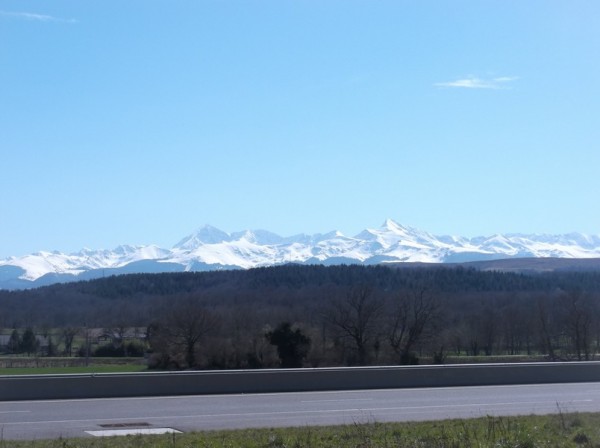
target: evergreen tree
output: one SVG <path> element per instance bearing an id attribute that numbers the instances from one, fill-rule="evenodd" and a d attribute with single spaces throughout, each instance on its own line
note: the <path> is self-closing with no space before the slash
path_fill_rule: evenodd
<path id="1" fill-rule="evenodd" d="M 30 355 L 37 353 L 39 347 L 39 343 L 36 338 L 35 334 L 31 328 L 27 328 L 24 333 L 22 338 L 20 347 L 22 352 L 24 352 Z"/>
<path id="2" fill-rule="evenodd" d="M 311 343 L 310 339 L 302 333 L 300 329 L 292 330 L 290 322 L 283 322 L 274 330 L 266 333 L 266 337 L 270 344 L 275 345 L 280 359 L 281 367 L 288 368 L 302 367 L 302 362 L 307 355 Z"/>
<path id="3" fill-rule="evenodd" d="M 57 348 L 52 339 L 52 335 L 48 335 L 48 341 L 47 356 L 49 357 L 53 357 L 57 355 Z"/>
<path id="4" fill-rule="evenodd" d="M 21 337 L 17 329 L 13 329 L 8 344 L 8 350 L 10 354 L 14 354 L 21 353 Z"/>

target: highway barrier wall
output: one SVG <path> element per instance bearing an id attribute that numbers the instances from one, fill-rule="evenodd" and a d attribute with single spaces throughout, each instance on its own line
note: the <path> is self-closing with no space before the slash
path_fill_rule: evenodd
<path id="1" fill-rule="evenodd" d="M 553 363 L 486 364 L 419 366 L 285 369 L 210 371 L 188 371 L 166 372 L 75 374 L 47 375 L 0 375 L 0 401 L 95 398 L 142 396 L 159 396 L 257 393 L 366 389 L 469 386 L 582 382 L 600 382 L 600 362 L 561 362 Z"/>

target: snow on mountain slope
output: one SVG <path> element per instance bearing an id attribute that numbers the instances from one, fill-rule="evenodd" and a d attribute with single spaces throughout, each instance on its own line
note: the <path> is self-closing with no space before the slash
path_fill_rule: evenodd
<path id="1" fill-rule="evenodd" d="M 49 273 L 78 275 L 83 272 L 92 270 L 121 267 L 133 262 L 143 260 L 159 260 L 170 254 L 170 251 L 154 246 L 119 246 L 114 251 L 84 249 L 77 253 L 68 255 L 57 252 L 47 252 L 43 251 L 21 257 L 13 257 L 0 262 L 0 266 L 14 266 L 22 268 L 26 273 L 18 278 L 32 281 Z"/>
<path id="2" fill-rule="evenodd" d="M 588 258 L 600 257 L 600 237 L 575 233 L 563 235 L 531 235 L 515 234 L 470 238 L 454 236 L 436 236 L 424 231 L 402 225 L 388 218 L 378 229 L 366 229 L 353 237 L 346 236 L 337 231 L 322 234 L 308 235 L 302 234 L 285 237 L 263 230 L 247 230 L 230 234 L 212 226 L 204 226 L 182 239 L 171 250 L 153 246 L 140 246 L 122 245 L 113 250 L 99 250 L 83 249 L 77 253 L 43 252 L 0 260 L 0 288 L 15 284 L 33 282 L 48 274 L 75 279 L 82 274 L 105 269 L 110 270 L 142 268 L 152 262 L 152 269 L 177 266 L 182 270 L 217 269 L 237 267 L 243 269 L 289 263 L 322 263 L 327 264 L 345 262 L 365 263 L 380 262 L 447 262 L 529 257 Z"/>

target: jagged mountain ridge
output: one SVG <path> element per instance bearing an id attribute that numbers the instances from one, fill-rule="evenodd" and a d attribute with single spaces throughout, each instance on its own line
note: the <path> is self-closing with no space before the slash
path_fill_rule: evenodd
<path id="1" fill-rule="evenodd" d="M 57 282 L 95 278 L 106 275 L 126 273 L 196 271 L 261 267 L 288 263 L 313 264 L 421 262 L 426 263 L 453 263 L 514 258 L 600 258 L 600 237 L 576 233 L 561 235 L 534 235 L 514 234 L 469 238 L 450 236 L 437 236 L 421 230 L 399 224 L 389 218 L 379 229 L 367 229 L 350 238 L 337 231 L 312 235 L 301 234 L 285 237 L 263 230 L 228 233 L 208 225 L 185 237 L 169 250 L 154 245 L 142 246 L 122 245 L 113 250 L 96 250 L 84 249 L 76 253 L 43 252 L 0 260 L 0 288 L 11 289 L 39 286 Z"/>

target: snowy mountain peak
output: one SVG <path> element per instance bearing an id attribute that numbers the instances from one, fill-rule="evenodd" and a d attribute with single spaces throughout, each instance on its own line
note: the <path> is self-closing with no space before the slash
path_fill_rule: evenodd
<path id="1" fill-rule="evenodd" d="M 218 244 L 226 241 L 230 241 L 231 237 L 229 234 L 211 225 L 205 225 L 181 240 L 174 247 L 175 249 L 186 250 L 193 250 L 205 244 Z"/>
<path id="2" fill-rule="evenodd" d="M 571 233 L 563 235 L 549 235 L 499 234 L 469 238 L 454 236 L 436 236 L 418 229 L 402 225 L 388 218 L 379 229 L 368 228 L 353 237 L 348 237 L 337 231 L 314 235 L 300 234 L 287 238 L 265 230 L 246 230 L 230 234 L 210 225 L 205 225 L 181 240 L 170 250 L 151 245 L 147 246 L 122 245 L 112 250 L 83 249 L 73 254 L 43 251 L 34 254 L 0 260 L 0 288 L 20 288 L 38 286 L 54 282 L 93 278 L 107 274 L 142 272 L 165 272 L 259 267 L 288 263 L 326 264 L 351 263 L 433 262 L 440 263 L 530 257 L 600 258 L 600 236 Z"/>
<path id="3" fill-rule="evenodd" d="M 392 219 L 389 218 L 385 220 L 386 221 L 382 224 L 381 228 L 392 232 L 402 234 L 406 233 L 408 229 L 403 226 Z"/>

